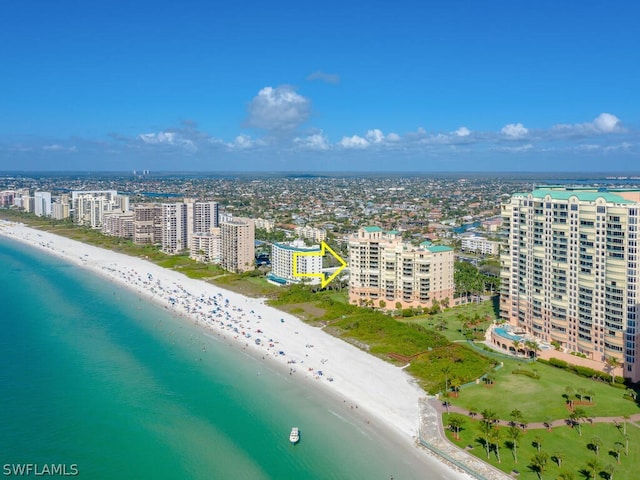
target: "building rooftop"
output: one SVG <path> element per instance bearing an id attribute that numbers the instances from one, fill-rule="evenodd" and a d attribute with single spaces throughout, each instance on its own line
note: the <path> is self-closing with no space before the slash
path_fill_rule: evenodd
<path id="1" fill-rule="evenodd" d="M 575 196 L 581 201 L 593 202 L 602 197 L 605 201 L 612 203 L 622 203 L 627 204 L 636 203 L 610 191 L 606 190 L 588 189 L 573 189 L 567 188 L 563 189 L 545 188 L 539 188 L 530 193 L 535 198 L 543 198 L 548 195 L 557 200 L 567 200 L 571 197 Z"/>
<path id="2" fill-rule="evenodd" d="M 369 233 L 377 232 L 381 232 L 382 230 L 380 227 L 376 226 L 366 226 L 362 228 Z"/>
<path id="3" fill-rule="evenodd" d="M 283 249 L 298 252 L 320 252 L 321 250 L 319 246 L 315 245 L 310 247 L 302 246 L 296 246 L 284 243 L 273 243 L 273 245 Z"/>

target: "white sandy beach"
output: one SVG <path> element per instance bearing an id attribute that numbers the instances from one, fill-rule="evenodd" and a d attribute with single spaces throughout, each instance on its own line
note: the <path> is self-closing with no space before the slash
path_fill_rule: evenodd
<path id="1" fill-rule="evenodd" d="M 467 479 L 472 477 L 449 467 L 421 448 L 415 447 L 415 440 L 418 435 L 419 413 L 418 400 L 426 395 L 404 371 L 325 333 L 321 329 L 307 325 L 297 318 L 266 305 L 262 299 L 248 298 L 203 281 L 190 279 L 176 271 L 165 269 L 142 259 L 102 249 L 12 222 L 0 221 L 0 235 L 28 244 L 93 271 L 131 289 L 180 316 L 203 325 L 230 343 L 235 343 L 257 358 L 262 358 L 290 372 L 293 378 L 328 389 L 344 401 L 357 406 L 359 413 L 376 424 L 395 431 L 400 441 L 406 441 L 407 448 L 414 449 L 429 465 L 429 474 L 424 478 Z"/>

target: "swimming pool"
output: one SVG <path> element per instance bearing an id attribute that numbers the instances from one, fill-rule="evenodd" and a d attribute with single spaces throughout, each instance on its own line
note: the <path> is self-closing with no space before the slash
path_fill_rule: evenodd
<path id="1" fill-rule="evenodd" d="M 495 329 L 494 327 L 494 331 L 498 336 L 514 341 L 522 341 L 523 337 L 510 333 L 506 328 L 500 327 L 496 327 Z"/>

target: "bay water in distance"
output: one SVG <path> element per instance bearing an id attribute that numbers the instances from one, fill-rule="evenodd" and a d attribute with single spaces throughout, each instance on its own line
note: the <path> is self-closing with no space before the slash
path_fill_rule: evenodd
<path id="1" fill-rule="evenodd" d="M 435 478 L 403 448 L 350 412 L 350 406 L 300 382 L 233 347 L 184 318 L 176 318 L 161 307 L 139 298 L 136 294 L 76 266 L 0 237 L 0 467 L 25 464 L 77 466 L 78 477 L 96 479 L 382 479 Z M 302 436 L 299 445 L 291 445 L 288 438 L 291 426 L 299 426 Z"/>

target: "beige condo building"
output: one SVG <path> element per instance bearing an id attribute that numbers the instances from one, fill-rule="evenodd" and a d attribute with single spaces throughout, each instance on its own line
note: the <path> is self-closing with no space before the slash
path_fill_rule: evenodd
<path id="1" fill-rule="evenodd" d="M 396 308 L 396 304 L 400 304 L 401 308 L 432 306 L 434 300 L 453 299 L 454 289 L 454 250 L 445 246 L 437 246 L 426 242 L 416 246 L 403 242 L 401 236 L 395 231 L 384 232 L 379 226 L 369 226 L 362 228 L 349 239 L 349 267 L 350 271 L 349 298 L 351 304 L 371 304 L 378 307 L 390 309 Z"/>
<path id="2" fill-rule="evenodd" d="M 624 376 L 640 381 L 640 369 L 636 349 L 639 339 L 636 326 L 640 285 L 638 274 L 638 214 L 640 210 L 640 190 L 620 190 L 576 189 L 561 187 L 542 187 L 528 193 L 516 193 L 502 207 L 503 226 L 509 234 L 501 255 L 502 272 L 501 313 L 503 318 L 543 342 L 554 342 L 566 354 L 576 352 L 604 365 L 608 358 L 616 358 L 623 368 Z"/>
<path id="3" fill-rule="evenodd" d="M 235 217 L 232 219 L 220 224 L 220 229 L 222 249 L 221 254 L 221 267 L 232 272 L 240 273 L 254 269 L 255 257 L 255 229 L 253 221 L 247 218 Z"/>

